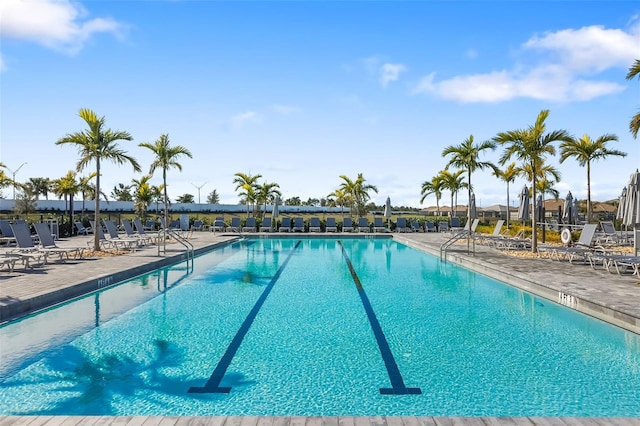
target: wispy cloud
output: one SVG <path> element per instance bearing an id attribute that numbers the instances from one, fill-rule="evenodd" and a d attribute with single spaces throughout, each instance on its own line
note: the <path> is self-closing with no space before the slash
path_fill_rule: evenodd
<path id="1" fill-rule="evenodd" d="M 97 18 L 89 19 L 88 12 L 81 4 L 67 0 L 40 0 L 36 1 L 16 0 L 1 0 L 0 5 L 0 14 L 2 18 L 2 25 L 0 29 L 0 35 L 4 37 L 30 41 L 52 49 L 70 54 L 77 53 L 92 36 L 99 33 L 110 33 L 118 37 L 122 37 L 126 28 L 123 24 L 109 18 Z"/>
<path id="2" fill-rule="evenodd" d="M 380 74 L 380 82 L 383 87 L 387 86 L 389 82 L 397 81 L 401 72 L 406 71 L 406 66 L 399 64 L 385 63 L 379 68 Z"/>
<path id="3" fill-rule="evenodd" d="M 257 113 L 253 111 L 249 111 L 241 113 L 235 115 L 230 119 L 231 127 L 237 129 L 244 127 L 249 124 L 255 123 L 259 123 L 261 120 L 261 116 Z"/>
<path id="4" fill-rule="evenodd" d="M 437 81 L 435 72 L 423 77 L 413 89 L 413 93 L 431 94 L 442 98 L 466 103 L 479 102 L 502 102 L 521 97 L 559 102 L 582 101 L 623 91 L 626 86 L 615 81 L 609 81 L 597 77 L 604 71 L 617 67 L 627 67 L 632 63 L 640 48 L 640 25 L 635 24 L 627 31 L 616 29 L 607 29 L 601 26 L 591 26 L 578 29 L 569 29 L 533 36 L 522 45 L 523 63 L 534 54 L 539 54 L 534 65 L 516 64 L 509 70 L 497 70 L 490 73 L 458 76 L 445 80 Z"/>

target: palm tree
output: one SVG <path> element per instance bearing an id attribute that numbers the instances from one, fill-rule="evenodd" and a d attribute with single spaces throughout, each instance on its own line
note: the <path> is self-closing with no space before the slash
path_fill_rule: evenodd
<path id="1" fill-rule="evenodd" d="M 136 214 L 144 220 L 147 216 L 147 210 L 149 206 L 153 201 L 154 194 L 151 186 L 149 182 L 152 177 L 151 175 L 144 175 L 139 179 L 132 179 L 134 194 L 134 209 Z"/>
<path id="2" fill-rule="evenodd" d="M 95 178 L 97 173 L 93 172 L 86 176 L 81 176 L 79 179 L 79 191 L 82 196 L 82 207 L 81 216 L 84 216 L 85 212 L 85 201 L 88 194 L 93 192 L 95 197 L 95 191 L 93 187 L 90 182 L 94 178 Z"/>
<path id="3" fill-rule="evenodd" d="M 618 150 L 609 150 L 606 146 L 609 141 L 618 141 L 618 137 L 613 134 L 604 134 L 593 141 L 589 135 L 585 134 L 579 139 L 574 139 L 562 142 L 560 146 L 560 163 L 571 157 L 575 158 L 582 168 L 586 165 L 587 177 L 587 221 L 591 223 L 592 217 L 591 188 L 591 162 L 614 155 L 623 157 L 627 155 L 626 153 Z"/>
<path id="4" fill-rule="evenodd" d="M 48 194 L 51 186 L 51 182 L 49 178 L 39 177 L 35 178 L 29 178 L 29 183 L 32 190 L 33 195 L 38 199 L 39 195 L 45 196 L 45 199 L 48 200 Z"/>
<path id="5" fill-rule="evenodd" d="M 192 158 L 191 152 L 186 148 L 180 145 L 170 146 L 169 134 L 163 134 L 153 143 L 144 142 L 138 145 L 141 147 L 147 148 L 153 152 L 156 157 L 150 166 L 149 173 L 152 176 L 156 169 L 162 169 L 163 184 L 162 185 L 163 192 L 164 214 L 165 226 L 169 224 L 168 208 L 167 179 L 167 170 L 171 168 L 176 168 L 182 172 L 182 166 L 178 161 L 179 157 L 184 156 Z"/>
<path id="6" fill-rule="evenodd" d="M 471 175 L 474 171 L 483 169 L 489 167 L 495 171 L 497 168 L 493 163 L 487 162 L 479 161 L 479 157 L 482 152 L 488 149 L 494 150 L 496 146 L 495 142 L 491 141 L 483 141 L 482 143 L 474 145 L 474 137 L 471 135 L 459 145 L 455 146 L 452 145 L 445 148 L 442 153 L 442 157 L 451 156 L 450 160 L 445 167 L 447 169 L 451 166 L 466 170 L 467 172 L 468 204 L 467 219 L 471 218 L 470 204 L 472 187 Z"/>
<path id="7" fill-rule="evenodd" d="M 273 203 L 276 196 L 282 197 L 282 193 L 279 189 L 279 184 L 275 183 L 266 183 L 266 182 L 261 185 L 258 185 L 258 190 L 257 205 L 264 204 L 265 210 L 266 212 L 267 204 L 269 203 Z M 258 214 L 260 213 L 258 210 Z"/>
<path id="8" fill-rule="evenodd" d="M 632 118 L 629 125 L 630 130 L 634 138 L 637 138 L 638 133 L 640 130 L 640 112 L 637 112 Z M 636 59 L 634 63 L 630 68 L 628 73 L 626 77 L 627 80 L 631 80 L 636 77 L 640 75 L 640 60 Z"/>
<path id="9" fill-rule="evenodd" d="M 343 213 L 344 206 L 352 203 L 350 195 L 345 192 L 344 190 L 340 189 L 335 189 L 332 193 L 328 194 L 329 204 L 335 206 L 341 206 L 341 216 L 344 217 L 344 211 Z"/>
<path id="10" fill-rule="evenodd" d="M 439 172 L 439 178 L 442 183 L 443 189 L 448 189 L 451 194 L 451 217 L 456 216 L 457 198 L 457 193 L 462 189 L 468 187 L 468 183 L 464 182 L 464 178 L 462 175 L 466 172 L 463 170 L 458 170 L 454 172 L 447 170 L 443 170 Z"/>
<path id="11" fill-rule="evenodd" d="M 116 141 L 123 140 L 132 141 L 132 137 L 128 132 L 105 129 L 105 117 L 98 117 L 91 109 L 80 109 L 79 116 L 84 120 L 88 127 L 85 131 L 68 134 L 56 142 L 57 145 L 66 144 L 72 144 L 77 146 L 80 157 L 77 164 L 77 171 L 81 171 L 89 164 L 94 161 L 96 166 L 96 194 L 100 194 L 101 161 L 111 161 L 121 165 L 127 163 L 131 164 L 135 172 L 141 171 L 139 164 L 136 160 L 118 147 Z M 95 196 L 94 222 L 99 225 L 100 213 L 99 196 Z M 94 233 L 94 251 L 100 251 L 100 241 L 98 233 Z"/>
<path id="12" fill-rule="evenodd" d="M 356 179 L 352 180 L 345 175 L 340 175 L 340 178 L 344 181 L 341 184 L 340 189 L 350 196 L 353 208 L 354 204 L 356 208 L 356 216 L 360 216 L 362 210 L 367 202 L 370 198 L 369 191 L 372 191 L 378 194 L 378 190 L 376 186 L 370 184 L 366 184 L 366 179 L 364 178 L 362 173 L 359 173 Z"/>
<path id="13" fill-rule="evenodd" d="M 69 216 L 70 220 L 69 223 L 71 226 L 68 230 L 70 234 L 73 229 L 73 220 L 74 202 L 73 198 L 80 190 L 80 184 L 76 179 L 76 173 L 73 171 L 69 171 L 65 176 L 53 182 L 53 192 L 61 198 L 64 198 L 65 204 L 65 213 L 67 213 L 67 199 L 69 202 Z"/>
<path id="14" fill-rule="evenodd" d="M 257 197 L 258 185 L 257 181 L 263 176 L 259 174 L 255 175 L 241 173 L 234 173 L 235 178 L 234 178 L 233 182 L 236 186 L 235 190 L 240 192 L 238 193 L 241 197 L 241 201 L 247 205 L 247 218 L 249 215 L 249 205 L 253 206 L 255 202 Z"/>
<path id="15" fill-rule="evenodd" d="M 434 176 L 431 181 L 426 181 L 422 183 L 421 190 L 421 196 L 420 203 L 422 204 L 427 197 L 433 193 L 436 197 L 437 216 L 440 216 L 440 211 L 439 202 L 442 196 L 442 192 L 445 188 L 444 182 L 442 180 L 441 174 L 437 174 L 439 175 Z"/>
<path id="16" fill-rule="evenodd" d="M 506 182 L 506 191 L 507 195 L 506 208 L 506 228 L 509 229 L 510 207 L 510 193 L 509 186 L 510 188 L 510 183 L 514 182 L 519 173 L 519 170 L 516 166 L 515 162 L 511 162 L 504 170 L 499 169 L 495 169 L 493 175 L 497 177 Z"/>
<path id="17" fill-rule="evenodd" d="M 536 183 L 539 171 L 544 164 L 544 160 L 547 155 L 556 155 L 556 150 L 553 143 L 559 141 L 566 141 L 572 139 L 571 135 L 565 130 L 556 130 L 545 134 L 546 128 L 545 121 L 549 115 L 550 110 L 542 110 L 537 117 L 535 124 L 525 129 L 520 129 L 498 133 L 492 140 L 501 145 L 505 146 L 505 150 L 500 159 L 500 164 L 504 165 L 508 161 L 514 157 L 522 162 L 523 166 L 530 166 L 533 192 L 532 237 L 532 253 L 537 252 L 537 233 L 536 210 Z"/>
<path id="18" fill-rule="evenodd" d="M 207 197 L 207 203 L 210 204 L 218 204 L 220 201 L 220 197 L 216 189 L 215 189 L 211 191 Z"/>

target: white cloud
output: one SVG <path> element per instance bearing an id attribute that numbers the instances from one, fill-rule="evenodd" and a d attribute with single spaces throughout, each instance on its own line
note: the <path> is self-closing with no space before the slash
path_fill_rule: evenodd
<path id="1" fill-rule="evenodd" d="M 248 124 L 253 123 L 257 123 L 261 121 L 261 118 L 259 114 L 253 111 L 249 111 L 237 114 L 230 119 L 231 124 L 233 128 L 239 128 L 243 127 Z"/>
<path id="2" fill-rule="evenodd" d="M 384 63 L 380 68 L 380 82 L 383 87 L 387 86 L 389 82 L 397 81 L 400 73 L 406 70 L 406 68 L 404 65 L 400 64 Z"/>
<path id="3" fill-rule="evenodd" d="M 619 29 L 606 29 L 600 26 L 583 27 L 577 30 L 569 29 L 532 37 L 522 45 L 525 60 L 529 60 L 533 51 L 540 53 L 539 62 L 531 67 L 516 63 L 511 70 L 503 70 L 482 74 L 456 76 L 446 80 L 436 81 L 435 72 L 423 77 L 413 89 L 413 93 L 432 94 L 442 98 L 465 103 L 480 102 L 502 102 L 521 97 L 558 102 L 583 101 L 623 91 L 626 85 L 597 78 L 598 74 L 611 68 L 618 67 L 626 69 L 632 62 L 640 49 L 640 26 L 636 25 L 627 32 Z"/>
<path id="4" fill-rule="evenodd" d="M 87 10 L 78 3 L 73 3 L 68 0 L 1 0 L 0 5 L 0 13 L 1 19 L 0 36 L 35 42 L 48 48 L 73 54 L 78 52 L 92 35 L 99 33 L 111 33 L 120 37 L 126 27 L 111 18 L 99 18 L 89 19 Z"/>

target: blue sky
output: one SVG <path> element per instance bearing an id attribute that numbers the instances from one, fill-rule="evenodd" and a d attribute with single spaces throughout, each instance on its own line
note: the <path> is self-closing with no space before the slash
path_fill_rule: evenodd
<path id="1" fill-rule="evenodd" d="M 251 1 L 126 1 L 4 0 L 0 3 L 0 160 L 13 170 L 26 161 L 16 177 L 19 181 L 42 176 L 58 179 L 75 167 L 77 156 L 74 147 L 54 145 L 61 136 L 86 129 L 77 112 L 86 107 L 105 117 L 107 128 L 130 131 L 135 141 L 119 143 L 147 170 L 153 156 L 137 143 L 154 141 L 163 133 L 193 152 L 194 159 L 182 158 L 183 171 L 171 170 L 168 174 L 170 199 L 188 192 L 204 200 L 214 188 L 224 204 L 239 202 L 232 180 L 235 172 L 262 174 L 261 182 L 278 182 L 284 197 L 321 198 L 338 188 L 343 174 L 355 179 L 359 172 L 380 191 L 371 200 L 381 205 L 389 195 L 393 205 L 420 206 L 420 187 L 447 165 L 441 153 L 445 146 L 459 144 L 471 134 L 478 143 L 499 133 L 532 125 L 541 109 L 549 109 L 548 130 L 564 129 L 576 136 L 615 133 L 620 139 L 608 146 L 628 153 L 627 158 L 611 158 L 594 164 L 592 172 L 592 199 L 605 200 L 617 197 L 640 162 L 640 140 L 634 140 L 628 131 L 629 119 L 640 109 L 640 81 L 624 80 L 631 63 L 640 57 L 640 5 L 633 1 L 387 1 Z M 548 159 L 563 175 L 556 187 L 563 198 L 569 190 L 578 199 L 586 199 L 586 170 L 571 159 L 560 165 L 556 157 Z M 478 205 L 506 203 L 506 185 L 485 170 L 472 175 Z M 103 171 L 102 190 L 109 195 L 113 186 L 139 177 L 129 167 L 107 164 Z M 511 187 L 512 204 L 525 181 L 519 179 Z M 481 158 L 497 162 L 501 148 Z M 466 194 L 459 194 L 458 203 L 466 205 Z M 161 173 L 156 172 L 153 183 L 161 184 Z M 433 195 L 422 206 L 436 205 Z"/>

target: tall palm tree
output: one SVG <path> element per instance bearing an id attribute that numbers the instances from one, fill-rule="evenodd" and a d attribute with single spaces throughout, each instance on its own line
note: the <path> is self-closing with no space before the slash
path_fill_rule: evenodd
<path id="1" fill-rule="evenodd" d="M 609 156 L 619 156 L 623 157 L 627 155 L 626 153 L 618 150 L 611 150 L 606 147 L 607 143 L 613 141 L 618 141 L 618 137 L 613 134 L 605 134 L 594 140 L 586 134 L 581 137 L 582 138 L 563 141 L 560 146 L 560 163 L 571 157 L 575 158 L 579 165 L 583 168 L 586 164 L 587 178 L 587 221 L 591 223 L 592 217 L 591 188 L 591 163 L 596 160 L 603 159 Z"/>
<path id="2" fill-rule="evenodd" d="M 571 135 L 565 130 L 557 130 L 546 133 L 546 127 L 545 122 L 549 115 L 550 110 L 542 110 L 538 115 L 535 123 L 527 128 L 498 133 L 492 140 L 506 148 L 499 161 L 503 165 L 514 157 L 518 160 L 522 162 L 523 166 L 530 166 L 533 192 L 532 237 L 532 252 L 537 253 L 537 232 L 536 209 L 536 183 L 540 168 L 544 165 L 544 161 L 547 155 L 556 155 L 556 150 L 553 143 L 560 141 L 566 141 L 572 139 Z"/>
<path id="3" fill-rule="evenodd" d="M 637 112 L 632 118 L 629 125 L 630 130 L 634 138 L 637 138 L 638 133 L 640 130 L 640 112 Z M 631 80 L 637 76 L 640 76 L 640 60 L 636 59 L 634 63 L 630 68 L 628 73 L 626 77 L 627 80 Z"/>
<path id="4" fill-rule="evenodd" d="M 266 182 L 258 186 L 258 196 L 257 203 L 260 204 L 262 203 L 264 205 L 264 209 L 266 212 L 267 204 L 269 203 L 273 203 L 276 196 L 282 197 L 282 193 L 279 189 L 279 184 L 275 183 L 266 183 Z"/>
<path id="5" fill-rule="evenodd" d="M 45 199 L 48 200 L 48 195 L 51 185 L 51 181 L 49 178 L 39 177 L 35 178 L 29 178 L 29 183 L 32 190 L 33 195 L 38 199 L 40 194 L 41 195 L 45 196 Z"/>
<path id="6" fill-rule="evenodd" d="M 506 228 L 509 229 L 510 209 L 510 183 L 514 182 L 519 173 L 519 170 L 515 163 L 516 162 L 512 162 L 504 169 L 494 169 L 493 175 L 503 180 L 506 184 L 506 196 L 507 194 L 506 203 Z"/>
<path id="7" fill-rule="evenodd" d="M 421 188 L 421 194 L 420 203 L 422 204 L 427 197 L 432 194 L 435 195 L 436 199 L 437 215 L 440 216 L 440 211 L 439 202 L 442 196 L 442 193 L 445 188 L 444 182 L 443 182 L 440 173 L 439 175 L 434 176 L 431 181 L 426 181 L 422 183 Z"/>
<path id="8" fill-rule="evenodd" d="M 467 218 L 471 218 L 471 201 L 472 182 L 471 177 L 473 171 L 484 169 L 488 167 L 495 171 L 497 168 L 493 163 L 479 160 L 480 154 L 487 149 L 494 150 L 496 146 L 495 142 L 491 141 L 483 141 L 482 143 L 474 145 L 474 138 L 471 134 L 469 138 L 465 139 L 460 145 L 454 146 L 453 145 L 445 147 L 442 153 L 442 157 L 450 156 L 449 161 L 445 167 L 447 169 L 451 166 L 466 170 L 467 174 L 468 204 Z"/>
<path id="9" fill-rule="evenodd" d="M 165 225 L 169 226 L 168 205 L 169 201 L 167 191 L 167 170 L 171 168 L 175 168 L 182 172 L 182 165 L 177 161 L 182 155 L 192 159 L 192 154 L 188 149 L 181 145 L 171 146 L 168 134 L 163 134 L 153 143 L 145 142 L 138 145 L 150 150 L 154 153 L 155 157 L 150 166 L 149 173 L 152 176 L 157 168 L 162 170 L 163 184 L 163 192 L 164 214 Z"/>
<path id="10" fill-rule="evenodd" d="M 450 191 L 451 197 L 451 217 L 456 216 L 457 198 L 457 194 L 460 190 L 468 187 L 468 183 L 464 182 L 464 176 L 461 176 L 466 172 L 463 170 L 458 170 L 454 172 L 445 169 L 439 172 L 439 178 L 442 183 L 442 187 Z"/>
<path id="11" fill-rule="evenodd" d="M 67 230 L 72 233 L 73 227 L 72 229 L 74 206 L 74 197 L 80 190 L 80 184 L 76 179 L 76 173 L 73 171 L 69 171 L 66 175 L 59 179 L 53 180 L 53 192 L 61 198 L 64 198 L 65 206 L 65 213 L 67 213 L 67 201 L 69 201 L 69 223 L 72 226 Z"/>
<path id="12" fill-rule="evenodd" d="M 336 189 L 331 193 L 327 196 L 329 200 L 329 205 L 336 206 L 341 206 L 341 216 L 344 217 L 344 212 L 343 210 L 345 205 L 351 205 L 352 202 L 349 194 L 348 194 L 342 189 Z"/>
<path id="13" fill-rule="evenodd" d="M 126 154 L 124 150 L 120 149 L 116 141 L 123 140 L 132 141 L 132 136 L 126 131 L 115 131 L 105 128 L 105 117 L 98 117 L 91 109 L 80 109 L 79 116 L 84 120 L 88 127 L 85 131 L 68 134 L 56 142 L 57 145 L 72 144 L 77 146 L 80 157 L 77 164 L 77 171 L 82 171 L 90 162 L 95 162 L 96 168 L 96 194 L 100 194 L 101 162 L 110 161 L 121 165 L 129 163 L 137 173 L 141 170 L 139 164 L 134 158 Z M 99 196 L 96 196 L 94 218 L 96 224 L 100 224 L 100 211 Z M 100 251 L 99 233 L 94 233 L 94 251 Z"/>
<path id="14" fill-rule="evenodd" d="M 150 182 L 152 175 L 144 175 L 139 179 L 132 179 L 134 195 L 134 209 L 136 214 L 144 220 L 147 216 L 147 210 L 149 206 L 153 201 L 154 194 Z"/>
<path id="15" fill-rule="evenodd" d="M 247 205 L 247 216 L 249 216 L 249 206 L 255 204 L 258 193 L 258 179 L 262 178 L 262 174 L 253 175 L 239 172 L 234 174 L 233 182 L 236 186 L 235 190 L 238 191 L 242 201 Z"/>
<path id="16" fill-rule="evenodd" d="M 370 198 L 369 192 L 372 191 L 378 193 L 377 187 L 371 184 L 367 184 L 365 179 L 362 173 L 359 173 L 354 181 L 345 175 L 340 175 L 340 177 L 343 181 L 340 186 L 340 189 L 350 196 L 352 204 L 352 208 L 355 204 L 356 212 L 356 216 L 360 216 L 362 210 Z"/>
<path id="17" fill-rule="evenodd" d="M 79 191 L 82 197 L 82 207 L 81 216 L 84 216 L 85 212 L 85 202 L 87 195 L 91 193 L 95 193 L 94 189 L 91 183 L 91 180 L 96 177 L 96 173 L 92 172 L 87 176 L 81 176 L 79 179 Z"/>

